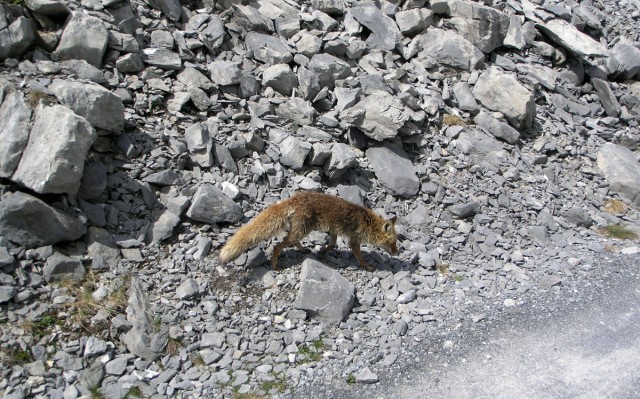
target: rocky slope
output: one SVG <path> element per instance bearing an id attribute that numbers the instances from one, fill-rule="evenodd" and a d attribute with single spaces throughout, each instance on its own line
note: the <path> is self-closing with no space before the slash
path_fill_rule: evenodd
<path id="1" fill-rule="evenodd" d="M 432 338 L 487 322 L 496 314 L 528 306 L 530 298 L 580 288 L 575 282 L 598 278 L 590 259 L 604 250 L 638 254 L 640 175 L 638 152 L 640 109 L 638 3 L 628 2 L 470 2 L 461 0 L 356 2 L 332 0 L 298 3 L 286 0 L 234 1 L 120 0 L 84 1 L 27 0 L 0 4 L 0 270 L 0 387 L 5 397 L 286 397 L 314 385 L 386 382 L 385 370 L 411 358 L 412 349 Z M 234 231 L 262 209 L 297 190 L 321 190 L 369 206 L 383 215 L 398 215 L 401 253 L 397 258 L 370 247 L 366 259 L 377 271 L 361 271 L 344 244 L 323 258 L 317 254 L 327 235 L 315 232 L 303 243 L 314 250 L 309 256 L 290 249 L 281 258 L 285 270 L 272 272 L 267 259 L 277 239 L 249 251 L 230 266 L 217 263 L 216 251 Z"/>

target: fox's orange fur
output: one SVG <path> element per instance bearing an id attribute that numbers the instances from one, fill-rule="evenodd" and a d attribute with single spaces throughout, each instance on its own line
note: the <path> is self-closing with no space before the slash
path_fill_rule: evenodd
<path id="1" fill-rule="evenodd" d="M 223 264 L 233 260 L 249 248 L 282 232 L 288 232 L 285 238 L 273 249 L 272 262 L 274 270 L 278 269 L 278 257 L 283 248 L 294 246 L 301 250 L 308 251 L 299 242 L 314 230 L 330 233 L 329 243 L 320 251 L 323 253 L 334 248 L 338 235 L 348 237 L 350 246 L 362 268 L 372 270 L 364 260 L 360 250 L 360 244 L 369 243 L 383 248 L 393 255 L 399 254 L 396 244 L 397 236 L 395 227 L 396 217 L 386 220 L 370 209 L 354 204 L 335 196 L 312 192 L 297 192 L 292 197 L 271 205 L 235 233 L 220 250 L 219 259 Z"/>

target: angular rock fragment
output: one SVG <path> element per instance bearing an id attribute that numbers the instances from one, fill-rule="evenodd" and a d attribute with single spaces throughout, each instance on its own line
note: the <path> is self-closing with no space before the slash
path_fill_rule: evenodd
<path id="1" fill-rule="evenodd" d="M 86 156 L 96 137 L 95 131 L 84 118 L 78 116 L 66 107 L 59 105 L 49 106 L 41 106 L 36 110 L 35 117 L 27 145 L 23 152 L 21 160 L 12 177 L 13 180 L 39 193 L 67 193 L 76 194 L 80 186 Z"/>
<path id="2" fill-rule="evenodd" d="M 600 101 L 607 115 L 611 117 L 618 117 L 621 111 L 621 107 L 615 95 L 606 81 L 596 78 L 592 78 L 592 83 L 598 95 Z"/>
<path id="3" fill-rule="evenodd" d="M 182 61 L 180 58 L 179 54 L 164 48 L 147 48 L 142 51 L 142 60 L 149 65 L 157 67 L 164 70 L 178 70 L 182 68 Z"/>
<path id="4" fill-rule="evenodd" d="M 295 170 L 301 169 L 307 156 L 311 150 L 312 146 L 309 142 L 301 140 L 292 136 L 289 136 L 279 144 L 281 154 L 280 163 L 290 167 Z"/>
<path id="5" fill-rule="evenodd" d="M 594 57 L 608 57 L 609 53 L 603 45 L 593 39 L 588 35 L 580 31 L 571 23 L 561 19 L 553 19 L 538 25 L 539 29 L 547 35 L 554 41 L 579 57 L 593 56 Z"/>
<path id="6" fill-rule="evenodd" d="M 124 129 L 124 106 L 121 98 L 103 87 L 98 85 L 75 82 L 57 79 L 48 87 L 62 104 L 72 109 L 76 114 L 85 118 L 93 127 L 119 133 Z"/>
<path id="7" fill-rule="evenodd" d="M 640 164 L 635 154 L 627 148 L 613 143 L 605 143 L 598 152 L 597 157 L 597 164 L 607 180 L 611 191 L 617 193 L 622 197 L 626 199 L 636 206 L 640 206 Z"/>
<path id="8" fill-rule="evenodd" d="M 254 58 L 264 63 L 272 65 L 277 64 L 287 64 L 292 61 L 293 57 L 290 47 L 278 37 L 256 32 L 249 32 L 245 38 L 245 42 L 247 49 L 253 52 Z"/>
<path id="9" fill-rule="evenodd" d="M 394 195 L 404 198 L 410 198 L 416 195 L 420 188 L 420 182 L 415 171 L 415 169 L 407 154 L 399 148 L 379 147 L 371 147 L 366 152 L 366 156 L 374 171 L 379 181 Z"/>
<path id="10" fill-rule="evenodd" d="M 401 101 L 396 97 L 384 91 L 378 90 L 360 100 L 357 104 L 352 107 L 347 109 L 340 113 L 341 120 L 359 128 L 364 134 L 373 139 L 379 141 L 396 137 L 398 131 L 410 117 Z"/>
<path id="11" fill-rule="evenodd" d="M 56 50 L 56 52 L 61 60 L 80 59 L 86 60 L 89 64 L 99 68 L 106 50 L 108 42 L 108 32 L 104 23 L 98 18 L 87 15 L 81 12 L 74 12 L 64 29 L 62 36 Z"/>
<path id="12" fill-rule="evenodd" d="M 473 90 L 473 94 L 480 103 L 490 110 L 500 112 L 504 115 L 511 125 L 517 129 L 527 128 L 532 125 L 535 114 L 535 109 L 534 94 L 521 84 L 515 76 L 502 72 L 496 67 L 491 67 L 480 76 Z"/>
<path id="13" fill-rule="evenodd" d="M 431 68 L 439 65 L 465 70 L 472 70 L 478 68 L 484 60 L 484 54 L 468 40 L 462 36 L 451 30 L 445 30 L 429 27 L 426 32 L 415 37 L 403 54 L 407 60 L 415 56 L 420 63 L 426 68 Z"/>
<path id="14" fill-rule="evenodd" d="M 348 12 L 353 18 L 368 29 L 371 33 L 366 41 L 369 48 L 384 50 L 393 50 L 402 36 L 395 22 L 378 8 L 373 5 L 360 5 L 355 7 L 350 8 Z"/>
<path id="15" fill-rule="evenodd" d="M 4 197 L 0 203 L 0 235 L 21 246 L 32 248 L 56 244 L 60 242 L 76 240 L 84 235 L 86 231 L 85 225 L 77 218 L 56 209 L 36 198 L 20 192 L 15 192 Z"/>
<path id="16" fill-rule="evenodd" d="M 32 21 L 22 16 L 13 21 L 8 27 L 0 30 L 0 60 L 9 57 L 16 57 L 21 55 L 34 44 L 36 37 L 36 33 Z"/>
<path id="17" fill-rule="evenodd" d="M 85 273 L 84 267 L 80 261 L 69 257 L 57 252 L 56 252 L 48 258 L 43 269 L 43 273 L 44 277 L 47 282 L 57 282 L 70 280 L 73 281 L 80 281 L 84 279 Z"/>
<path id="18" fill-rule="evenodd" d="M 357 160 L 356 155 L 352 148 L 348 144 L 340 143 L 334 143 L 331 147 L 330 154 L 323 167 L 324 173 L 331 179 L 336 179 L 340 177 L 349 169 L 357 166 Z"/>
<path id="19" fill-rule="evenodd" d="M 502 122 L 485 112 L 481 112 L 474 118 L 474 122 L 480 127 L 495 137 L 513 145 L 518 141 L 520 134 L 519 132 L 508 124 Z"/>
<path id="20" fill-rule="evenodd" d="M 197 221 L 207 223 L 217 223 L 222 222 L 237 223 L 242 219 L 243 215 L 242 208 L 231 199 L 225 195 L 221 191 L 211 184 L 202 184 L 198 189 L 192 200 L 192 204 L 186 214 L 190 218 Z"/>
<path id="21" fill-rule="evenodd" d="M 270 87 L 279 93 L 287 96 L 291 95 L 293 89 L 298 86 L 298 80 L 296 75 L 287 64 L 276 64 L 264 70 L 262 78 L 262 82 L 263 86 Z"/>
<path id="22" fill-rule="evenodd" d="M 10 178 L 18 165 L 23 151 L 27 144 L 29 138 L 30 122 L 32 113 L 31 108 L 27 105 L 24 95 L 20 90 L 7 95 L 0 107 L 0 177 L 6 178 Z"/>
<path id="23" fill-rule="evenodd" d="M 301 284 L 294 303 L 294 307 L 305 311 L 309 317 L 328 324 L 338 323 L 342 321 L 352 309 L 355 297 L 354 292 L 354 288 L 350 282 L 337 271 L 328 267 L 317 261 L 311 259 L 307 259 L 303 262 L 300 277 Z"/>
<path id="24" fill-rule="evenodd" d="M 611 56 L 608 62 L 608 67 L 614 77 L 624 80 L 631 79 L 638 75 L 640 72 L 640 49 L 635 45 L 633 41 L 625 37 L 621 37 L 611 50 Z"/>

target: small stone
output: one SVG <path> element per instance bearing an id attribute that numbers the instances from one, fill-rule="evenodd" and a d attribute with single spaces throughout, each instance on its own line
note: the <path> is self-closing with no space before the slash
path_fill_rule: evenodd
<path id="1" fill-rule="evenodd" d="M 192 278 L 189 278 L 182 283 L 176 290 L 176 298 L 183 300 L 190 299 L 195 296 L 199 294 L 199 286 L 196 280 Z"/>

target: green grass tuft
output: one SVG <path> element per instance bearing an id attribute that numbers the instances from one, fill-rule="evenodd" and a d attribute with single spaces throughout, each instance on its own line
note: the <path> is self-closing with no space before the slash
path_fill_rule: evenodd
<path id="1" fill-rule="evenodd" d="M 600 233 L 606 235 L 607 237 L 621 239 L 637 239 L 638 235 L 633 231 L 624 225 L 620 224 L 614 224 L 600 229 Z"/>

